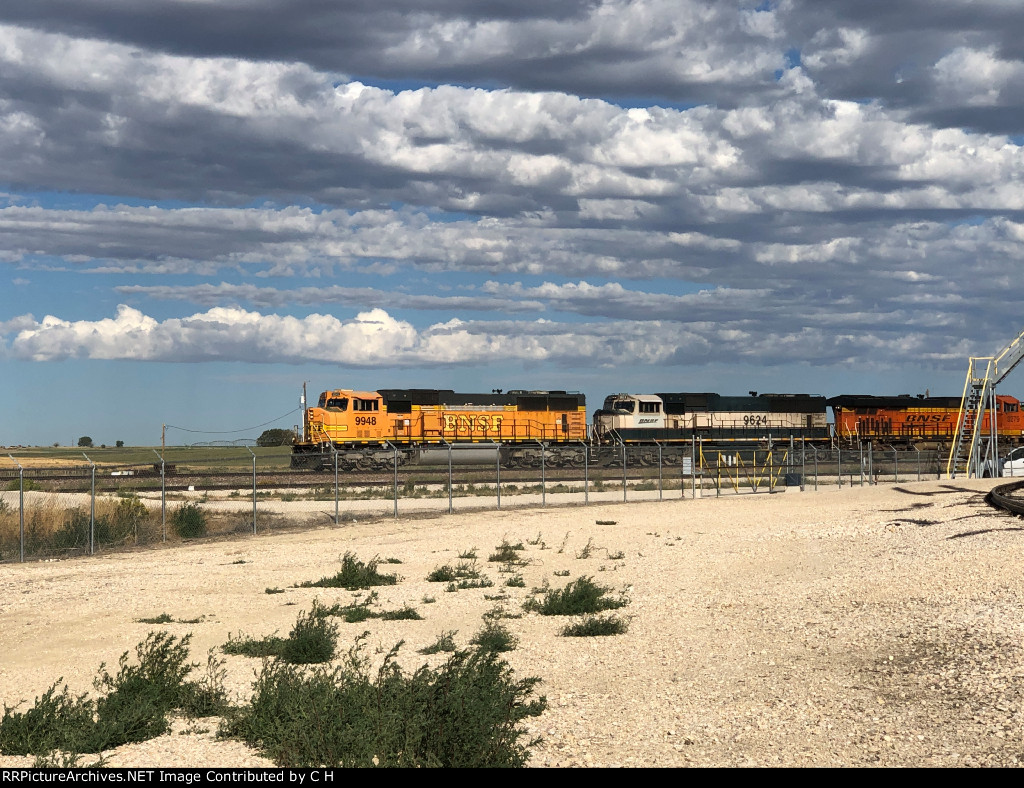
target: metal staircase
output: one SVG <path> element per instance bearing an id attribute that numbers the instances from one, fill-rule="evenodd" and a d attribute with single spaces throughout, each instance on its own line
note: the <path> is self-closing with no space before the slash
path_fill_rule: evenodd
<path id="1" fill-rule="evenodd" d="M 991 475 L 1001 476 L 1001 468 L 998 446 L 996 387 L 1024 357 L 1024 330 L 999 355 L 991 357 L 971 357 L 958 416 L 956 434 L 947 463 L 947 474 L 949 478 Z M 990 416 L 987 427 L 983 430 L 986 409 Z"/>

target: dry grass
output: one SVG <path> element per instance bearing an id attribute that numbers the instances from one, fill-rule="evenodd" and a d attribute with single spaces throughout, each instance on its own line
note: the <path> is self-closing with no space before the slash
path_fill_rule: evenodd
<path id="1" fill-rule="evenodd" d="M 91 527 L 97 547 L 126 546 L 162 541 L 165 532 L 159 508 L 148 508 L 139 498 L 129 497 L 97 497 L 95 505 L 95 526 L 90 526 L 91 514 L 88 500 L 78 506 L 69 506 L 54 498 L 26 503 L 24 516 L 25 556 L 65 555 L 88 550 Z M 15 558 L 20 554 L 20 521 L 17 503 L 0 501 L 0 561 Z M 252 531 L 252 514 L 249 509 L 231 512 L 219 511 L 209 513 L 207 535 L 219 535 Z M 180 541 L 171 521 L 172 511 L 168 511 L 166 536 L 169 541 Z"/>

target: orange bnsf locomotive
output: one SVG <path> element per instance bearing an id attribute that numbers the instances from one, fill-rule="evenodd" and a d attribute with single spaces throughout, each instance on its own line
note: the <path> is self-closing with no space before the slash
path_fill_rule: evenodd
<path id="1" fill-rule="evenodd" d="M 415 389 L 386 389 L 371 391 L 340 389 L 322 393 L 316 406 L 305 410 L 302 439 L 293 445 L 292 467 L 318 469 L 337 466 L 345 470 L 367 470 L 392 468 L 397 457 L 398 464 L 429 464 L 494 462 L 497 458 L 507 468 L 540 466 L 542 454 L 546 463 L 557 466 L 583 466 L 587 433 L 585 395 L 562 391 L 494 391 L 489 394 L 457 393 L 451 390 Z"/>
<path id="2" fill-rule="evenodd" d="M 833 411 L 836 438 L 843 442 L 871 442 L 885 444 L 901 443 L 923 445 L 950 444 L 956 437 L 961 398 L 955 397 L 842 395 L 826 401 Z M 1020 444 L 1024 438 L 1024 413 L 1019 400 L 1010 396 L 996 395 L 997 429 L 999 439 L 1010 444 Z M 986 408 L 981 427 L 982 434 L 989 434 L 991 412 Z"/>

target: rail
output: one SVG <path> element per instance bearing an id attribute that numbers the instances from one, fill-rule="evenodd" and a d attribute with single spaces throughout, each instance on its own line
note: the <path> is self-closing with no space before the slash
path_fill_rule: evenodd
<path id="1" fill-rule="evenodd" d="M 985 499 L 987 503 L 996 508 L 1002 509 L 1015 515 L 1024 516 L 1024 498 L 1012 494 L 1024 489 L 1024 481 L 1019 481 L 997 486 L 988 492 Z"/>

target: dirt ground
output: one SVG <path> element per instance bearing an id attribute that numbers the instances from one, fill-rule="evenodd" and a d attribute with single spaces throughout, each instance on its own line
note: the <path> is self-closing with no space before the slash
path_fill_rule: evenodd
<path id="1" fill-rule="evenodd" d="M 352 601 L 351 591 L 292 587 L 336 572 L 343 553 L 398 558 L 399 585 L 377 589 L 383 609 L 413 605 L 425 620 L 339 624 L 343 650 L 366 628 L 372 644 L 385 651 L 403 639 L 401 663 L 409 667 L 445 658 L 415 653 L 449 630 L 464 647 L 500 593 L 512 612 L 545 580 L 555 587 L 585 575 L 628 595 L 629 631 L 613 638 L 568 638 L 557 635 L 564 622 L 532 613 L 504 622 L 521 641 L 507 656 L 518 677 L 538 676 L 550 708 L 526 727 L 543 741 L 533 749 L 532 766 L 1015 766 L 1024 760 L 1024 531 L 1019 520 L 988 508 L 982 499 L 992 480 L 962 480 L 657 502 L 492 511 L 372 522 L 121 552 L 65 561 L 0 565 L 0 701 L 9 706 L 35 698 L 61 676 L 74 692 L 88 692 L 100 663 L 114 664 L 156 627 L 191 638 L 196 663 L 235 635 L 285 634 L 316 597 L 326 603 Z M 215 740 L 216 721 L 199 725 L 180 721 L 171 735 L 105 753 L 111 766 L 250 766 L 270 764 L 237 742 Z M 472 547 L 495 587 L 449 593 L 425 577 Z M 504 540 L 525 543 L 524 588 L 509 588 L 488 555 Z M 229 691 L 240 700 L 248 698 L 260 661 L 231 655 L 227 660 Z M 162 614 L 196 623 L 144 624 L 137 620 Z M 0 766 L 26 765 L 31 759 L 0 755 Z"/>

